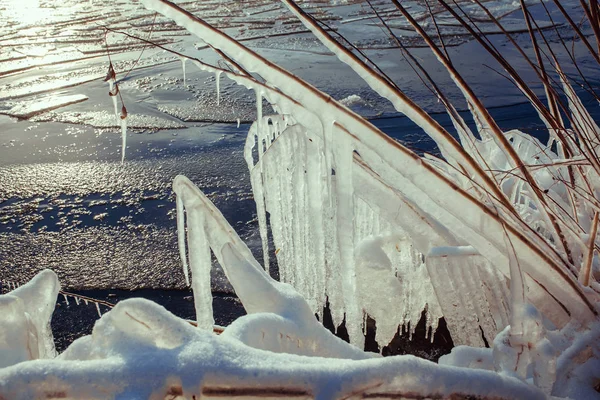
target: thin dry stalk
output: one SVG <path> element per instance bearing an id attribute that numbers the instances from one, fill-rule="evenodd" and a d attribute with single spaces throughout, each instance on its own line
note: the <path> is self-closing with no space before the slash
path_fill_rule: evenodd
<path id="1" fill-rule="evenodd" d="M 588 242 L 587 251 L 585 258 L 584 263 L 579 276 L 579 281 L 583 286 L 587 287 L 590 285 L 591 269 L 595 247 L 595 240 L 597 233 L 599 218 L 599 213 L 595 211 L 594 216 L 592 223 L 592 226 Z"/>

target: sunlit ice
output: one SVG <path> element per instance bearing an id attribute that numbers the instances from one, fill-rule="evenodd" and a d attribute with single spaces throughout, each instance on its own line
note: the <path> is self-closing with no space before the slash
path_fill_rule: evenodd
<path id="1" fill-rule="evenodd" d="M 44 18 L 45 14 L 45 10 L 40 5 L 40 0 L 2 0 L 0 3 L 10 19 L 15 23 L 23 25 L 29 25 L 38 22 Z"/>

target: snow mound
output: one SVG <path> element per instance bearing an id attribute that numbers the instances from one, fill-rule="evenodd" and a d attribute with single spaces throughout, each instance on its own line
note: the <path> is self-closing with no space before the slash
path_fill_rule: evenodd
<path id="1" fill-rule="evenodd" d="M 50 270 L 44 270 L 37 275 L 28 283 L 6 294 L 0 296 L 0 368 L 7 367 L 25 361 L 55 357 L 56 355 L 50 323 L 60 286 L 56 274 Z"/>

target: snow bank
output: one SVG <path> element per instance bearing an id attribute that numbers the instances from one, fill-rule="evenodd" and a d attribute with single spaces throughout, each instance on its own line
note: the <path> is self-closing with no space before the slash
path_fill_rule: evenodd
<path id="1" fill-rule="evenodd" d="M 412 397 L 417 396 L 446 398 L 452 396 L 510 399 L 514 398 L 545 399 L 544 394 L 514 378 L 505 377 L 489 372 L 442 366 L 410 356 L 371 360 L 345 360 L 277 353 L 251 347 L 229 333 L 218 336 L 196 328 L 169 313 L 162 307 L 144 299 L 130 299 L 121 302 L 98 321 L 92 334 L 76 341 L 56 359 L 35 361 L 0 369 L 0 395 L 7 399 L 56 398 L 116 399 L 177 397 L 188 399 L 204 397 L 229 397 L 248 396 L 278 398 L 342 398 L 353 395 L 385 398 Z M 270 334 L 274 324 L 268 322 L 272 317 L 262 319 L 262 328 Z"/>

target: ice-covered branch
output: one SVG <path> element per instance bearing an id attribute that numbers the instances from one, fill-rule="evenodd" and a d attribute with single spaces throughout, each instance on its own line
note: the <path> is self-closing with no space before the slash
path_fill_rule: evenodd
<path id="1" fill-rule="evenodd" d="M 430 215 L 445 226 L 451 226 L 462 242 L 471 244 L 493 265 L 508 276 L 508 263 L 504 250 L 504 234 L 502 226 L 506 224 L 508 234 L 514 245 L 524 270 L 532 279 L 533 285 L 540 285 L 531 291 L 531 300 L 542 308 L 544 313 L 558 325 L 566 323 L 569 314 L 583 320 L 595 319 L 596 311 L 588 294 L 584 294 L 574 277 L 565 272 L 562 259 L 556 255 L 556 250 L 546 242 L 538 239 L 532 228 L 509 217 L 512 213 L 498 204 L 492 209 L 459 187 L 437 169 L 425 163 L 413 153 L 388 138 L 370 124 L 309 85 L 244 47 L 239 43 L 213 28 L 205 22 L 167 1 L 155 0 L 145 0 L 146 5 L 174 19 L 178 23 L 199 36 L 212 46 L 224 52 L 249 71 L 259 73 L 269 83 L 301 105 L 290 110 L 282 109 L 284 113 L 293 111 L 296 121 L 303 122 L 294 112 L 302 110 L 318 117 L 324 130 L 315 132 L 325 144 L 325 170 L 350 171 L 346 166 L 331 164 L 344 159 L 343 148 L 358 152 L 363 160 L 379 175 L 404 197 L 414 204 L 418 204 Z M 334 129 L 329 128 L 335 120 Z M 326 174 L 324 178 L 330 181 Z"/>

